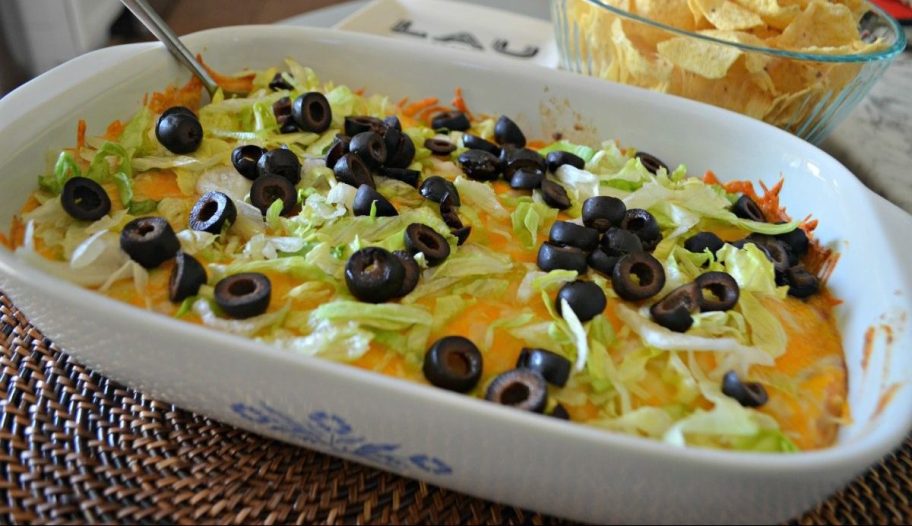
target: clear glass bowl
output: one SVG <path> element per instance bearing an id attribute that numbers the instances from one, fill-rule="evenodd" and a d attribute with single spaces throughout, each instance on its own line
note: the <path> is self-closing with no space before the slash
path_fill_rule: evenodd
<path id="1" fill-rule="evenodd" d="M 855 8 L 864 13 L 858 28 L 864 43 L 880 39 L 881 44 L 873 52 L 840 54 L 837 47 L 822 47 L 808 53 L 766 47 L 762 40 L 742 35 L 738 42 L 716 38 L 711 31 L 699 33 L 685 30 L 629 12 L 613 5 L 621 0 L 552 0 L 552 15 L 563 67 L 575 72 L 682 96 L 723 107 L 773 124 L 813 143 L 819 143 L 850 113 L 906 45 L 906 37 L 898 23 L 875 5 L 858 2 Z M 665 10 L 656 12 L 666 19 L 674 14 L 669 2 L 652 2 Z M 813 25 L 809 28 L 816 38 L 821 27 Z M 623 4 L 638 2 L 643 0 L 622 0 Z M 685 10 L 688 3 L 680 2 Z"/>

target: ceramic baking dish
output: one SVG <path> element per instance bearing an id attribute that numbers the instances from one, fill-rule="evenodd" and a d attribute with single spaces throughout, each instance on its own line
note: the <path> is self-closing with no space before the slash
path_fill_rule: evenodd
<path id="1" fill-rule="evenodd" d="M 782 455 L 740 453 L 681 448 L 521 412 L 316 358 L 304 357 L 128 306 L 28 268 L 7 250 L 0 250 L 0 286 L 49 338 L 87 365 L 149 395 L 262 434 L 486 498 L 565 517 L 596 522 L 771 522 L 785 520 L 816 504 L 899 444 L 912 426 L 911 356 L 908 323 L 911 250 L 905 239 L 912 226 L 910 217 L 868 190 L 840 164 L 816 148 L 771 126 L 710 106 L 585 77 L 513 63 L 464 51 L 435 48 L 341 32 L 286 27 L 252 26 L 212 30 L 185 37 L 188 46 L 224 72 L 279 65 L 286 55 L 314 68 L 322 78 L 399 98 L 435 95 L 447 101 L 458 85 L 474 110 L 513 115 L 528 135 L 546 137 L 558 130 L 571 139 L 588 142 L 605 137 L 618 138 L 699 174 L 710 168 L 723 179 L 750 178 L 773 184 L 782 175 L 787 180 L 781 200 L 796 216 L 811 213 L 820 220 L 819 239 L 843 253 L 830 286 L 845 303 L 836 310 L 846 349 L 853 423 L 842 428 L 837 446 L 822 451 Z M 0 227 L 5 228 L 44 168 L 48 150 L 73 145 L 77 119 L 87 120 L 90 134 L 100 134 L 111 119 L 125 119 L 138 108 L 145 93 L 188 78 L 160 44 L 140 44 L 93 53 L 64 64 L 0 100 Z"/>

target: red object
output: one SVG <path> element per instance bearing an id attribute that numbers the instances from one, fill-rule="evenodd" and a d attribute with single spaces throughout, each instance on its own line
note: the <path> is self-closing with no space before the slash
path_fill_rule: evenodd
<path id="1" fill-rule="evenodd" d="M 912 6 L 905 4 L 899 0 L 872 0 L 873 3 L 877 5 L 900 22 L 906 24 L 912 23 Z"/>

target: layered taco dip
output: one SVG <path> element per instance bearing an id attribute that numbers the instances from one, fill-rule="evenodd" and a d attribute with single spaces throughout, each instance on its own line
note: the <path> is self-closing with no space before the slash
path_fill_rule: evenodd
<path id="1" fill-rule="evenodd" d="M 757 191 L 749 181 L 720 183 L 713 173 L 688 174 L 686 167 L 611 140 L 591 145 L 533 137 L 496 108 L 468 108 L 458 88 L 453 102 L 398 100 L 320 81 L 312 70 L 288 60 L 284 67 L 218 79 L 223 86 L 249 95 L 227 99 L 219 93 L 203 105 L 198 82 L 150 94 L 130 120 L 110 123 L 102 135 L 91 135 L 80 122 L 75 146 L 54 152 L 4 242 L 30 265 L 139 308 L 260 341 L 288 352 L 322 357 L 515 408 L 674 444 L 756 451 L 787 452 L 828 446 L 847 413 L 844 358 L 833 314 L 837 302 L 824 287 L 837 257 L 813 241 L 814 220 L 792 220 L 778 202 L 779 185 Z"/>

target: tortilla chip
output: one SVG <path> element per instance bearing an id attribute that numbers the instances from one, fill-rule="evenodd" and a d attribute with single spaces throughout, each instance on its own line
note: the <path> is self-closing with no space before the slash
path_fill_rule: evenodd
<path id="1" fill-rule="evenodd" d="M 658 55 L 671 63 L 685 70 L 708 79 L 720 79 L 726 76 L 731 66 L 743 54 L 738 48 L 716 44 L 712 42 L 686 37 L 676 37 L 657 44 Z"/>
<path id="2" fill-rule="evenodd" d="M 836 47 L 846 45 L 861 40 L 856 21 L 850 9 L 842 4 L 829 3 L 824 0 L 812 0 L 806 9 L 799 15 L 792 22 L 774 42 L 777 48 L 798 51 L 802 51 L 808 48 Z"/>
<path id="3" fill-rule="evenodd" d="M 645 87 L 659 91 L 666 91 L 673 66 L 663 61 L 649 59 L 641 53 L 625 33 L 621 19 L 615 19 L 611 27 L 611 40 L 616 52 L 617 64 L 616 73 L 618 78 L 612 79 L 624 83 Z"/>
<path id="4" fill-rule="evenodd" d="M 684 0 L 631 0 L 632 12 L 638 15 L 669 26 L 692 31 L 696 29 L 697 25 L 691 12 L 688 8 Z M 668 31 L 649 25 L 630 20 L 624 20 L 624 31 L 628 37 L 641 52 L 651 54 L 655 52 L 658 42 L 666 40 L 672 36 Z"/>
<path id="5" fill-rule="evenodd" d="M 734 0 L 736 3 L 760 16 L 764 22 L 780 30 L 786 28 L 800 13 L 802 9 L 799 5 L 780 5 L 779 0 Z"/>
<path id="6" fill-rule="evenodd" d="M 757 47 L 767 47 L 766 42 L 750 33 L 739 31 L 705 30 L 698 33 L 721 40 L 729 41 Z M 745 65 L 748 71 L 752 73 L 757 73 L 764 72 L 765 66 L 769 63 L 772 58 L 770 55 L 754 52 L 745 52 Z"/>
<path id="7" fill-rule="evenodd" d="M 673 27 L 690 31 L 695 30 L 698 21 L 694 17 L 686 2 L 679 0 L 633 0 L 632 4 L 633 12 L 645 18 Z"/>
<path id="8" fill-rule="evenodd" d="M 732 110 L 761 120 L 769 112 L 774 99 L 773 95 L 761 89 L 752 81 L 750 73 L 745 70 L 741 64 L 737 63 L 731 67 L 728 75 L 721 79 L 710 79 L 694 73 L 682 70 L 674 77 L 671 92 L 690 98 Z"/>
<path id="9" fill-rule="evenodd" d="M 700 9 L 703 16 L 712 23 L 715 28 L 725 30 L 740 30 L 763 26 L 764 22 L 758 15 L 749 10 L 744 8 L 733 2 L 728 0 L 695 0 Z"/>

